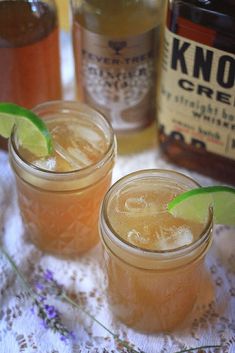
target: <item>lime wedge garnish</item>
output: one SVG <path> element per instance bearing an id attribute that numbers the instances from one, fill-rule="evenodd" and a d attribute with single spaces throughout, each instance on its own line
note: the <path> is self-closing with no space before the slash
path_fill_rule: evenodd
<path id="1" fill-rule="evenodd" d="M 42 157 L 47 155 L 51 153 L 52 147 L 52 139 L 47 127 L 43 121 L 35 114 L 31 111 L 20 106 L 10 103 L 0 103 L 0 135 L 6 138 L 9 138 L 15 125 L 15 131 L 19 145 L 28 150 L 38 157 Z"/>
<path id="2" fill-rule="evenodd" d="M 223 186 L 211 186 L 209 187 L 201 187 L 187 191 L 183 193 L 176 196 L 168 205 L 168 211 L 175 216 L 180 218 L 202 222 L 204 222 L 207 216 L 209 207 L 213 207 L 214 223 L 218 224 L 235 225 L 235 189 L 231 187 Z"/>

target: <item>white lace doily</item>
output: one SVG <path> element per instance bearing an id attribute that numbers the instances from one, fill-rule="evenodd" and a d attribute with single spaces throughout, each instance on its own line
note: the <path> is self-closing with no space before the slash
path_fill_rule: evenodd
<path id="1" fill-rule="evenodd" d="M 88 311 L 102 322 L 114 332 L 127 339 L 146 353 L 172 353 L 184 348 L 210 344 L 227 344 L 227 353 L 235 352 L 235 229 L 220 226 L 215 230 L 213 245 L 207 257 L 207 266 L 210 280 L 205 291 L 199 300 L 191 316 L 181 328 L 171 334 L 145 335 L 135 332 L 114 320 L 107 305 L 102 281 L 103 276 L 100 264 L 101 251 L 99 245 L 86 255 L 75 261 L 62 260 L 42 253 L 29 243 L 25 237 L 16 199 L 14 179 L 7 160 L 7 154 L 0 151 L 0 182 L 1 226 L 2 230 L 1 239 L 1 244 L 14 259 L 21 270 L 28 279 L 33 280 L 40 266 L 44 269 L 49 269 L 54 272 L 55 277 L 75 299 L 84 305 Z M 58 334 L 42 327 L 39 319 L 31 311 L 32 304 L 20 282 L 3 255 L 0 255 L 1 274 L 0 279 L 0 353 L 72 353 L 113 353 L 118 351 L 114 341 L 103 329 L 89 319 L 81 312 L 73 308 L 68 304 L 53 300 L 53 303 L 61 313 L 64 325 L 75 333 L 75 339 L 65 343 L 61 341 Z M 163 168 L 173 168 L 159 158 L 156 149 L 130 157 L 119 157 L 114 171 L 114 180 L 142 166 L 146 168 L 158 167 Z M 204 185 L 211 184 L 211 180 L 196 175 L 198 180 Z"/>

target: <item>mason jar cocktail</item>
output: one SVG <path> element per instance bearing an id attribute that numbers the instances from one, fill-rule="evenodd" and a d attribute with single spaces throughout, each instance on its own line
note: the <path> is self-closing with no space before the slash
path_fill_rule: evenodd
<path id="1" fill-rule="evenodd" d="M 26 231 L 31 240 L 42 250 L 60 255 L 75 256 L 86 251 L 95 245 L 99 241 L 98 230 L 98 220 L 99 208 L 104 195 L 110 185 L 116 150 L 115 139 L 111 126 L 102 115 L 85 105 L 74 102 L 55 101 L 42 104 L 32 110 L 44 120 L 52 136 L 54 153 L 44 158 L 38 158 L 34 155 L 17 144 L 16 134 L 12 134 L 9 145 L 9 154 L 10 162 L 16 177 L 16 181 L 19 205 Z"/>
<path id="2" fill-rule="evenodd" d="M 170 331 L 184 320 L 193 307 L 199 293 L 202 277 L 205 271 L 204 264 L 204 258 L 211 244 L 213 211 L 209 209 L 203 224 L 174 217 L 167 210 L 167 205 L 176 195 L 188 190 L 199 186 L 196 182 L 182 174 L 171 171 L 157 170 L 147 170 L 136 172 L 126 176 L 114 184 L 105 196 L 102 206 L 100 218 L 100 233 L 104 250 L 104 267 L 107 279 L 107 296 L 114 315 L 128 326 L 144 332 Z"/>

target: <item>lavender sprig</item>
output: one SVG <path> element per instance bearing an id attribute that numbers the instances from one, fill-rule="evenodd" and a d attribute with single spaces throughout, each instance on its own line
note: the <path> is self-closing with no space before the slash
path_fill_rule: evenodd
<path id="1" fill-rule="evenodd" d="M 54 306 L 47 304 L 45 301 L 47 297 L 47 293 L 42 293 L 42 295 L 33 290 L 11 257 L 1 246 L 0 249 L 11 265 L 12 267 L 19 277 L 22 283 L 25 287 L 30 295 L 33 301 L 33 306 L 31 311 L 35 313 L 35 310 L 37 315 L 42 321 L 42 326 L 45 328 L 49 328 L 56 332 L 60 333 L 60 339 L 66 342 L 70 338 L 74 339 L 74 333 L 66 328 L 63 324 L 60 317 L 59 313 Z M 49 279 L 49 272 L 45 272 L 45 276 Z M 35 288 L 40 288 L 40 284 Z"/>
<path id="2" fill-rule="evenodd" d="M 129 353 L 144 353 L 143 351 L 137 350 L 131 346 L 129 342 L 121 339 L 118 335 L 114 333 L 85 309 L 67 295 L 63 287 L 53 278 L 53 272 L 47 269 L 44 273 L 41 268 L 42 276 L 39 277 L 40 282 L 36 280 L 35 286 L 35 290 L 33 290 L 9 254 L 0 246 L 1 251 L 5 256 L 20 279 L 22 283 L 26 288 L 33 300 L 34 305 L 33 310 L 37 308 L 37 314 L 42 320 L 43 326 L 58 332 L 61 334 L 60 339 L 65 342 L 69 339 L 74 337 L 74 333 L 65 328 L 61 321 L 60 315 L 54 306 L 50 305 L 45 302 L 48 294 L 52 295 L 56 298 L 61 299 L 80 310 L 112 336 L 120 348 L 126 348 Z M 206 346 L 201 346 L 182 350 L 174 353 L 184 353 L 206 349 L 215 348 L 223 348 L 219 345 L 208 345 Z"/>
<path id="3" fill-rule="evenodd" d="M 44 298 L 48 293 L 55 297 L 55 298 L 59 298 L 64 301 L 70 304 L 80 310 L 93 321 L 95 322 L 110 334 L 121 348 L 125 348 L 131 353 L 145 353 L 138 350 L 138 351 L 131 347 L 129 343 L 119 338 L 119 336 L 114 333 L 108 328 L 104 325 L 91 314 L 83 307 L 77 303 L 67 295 L 63 287 L 55 280 L 52 272 L 48 268 L 45 272 L 40 268 L 41 276 L 36 277 L 36 282 L 35 287 L 38 293 Z"/>
<path id="4" fill-rule="evenodd" d="M 34 300 L 34 306 L 32 311 L 40 318 L 41 318 L 42 322 L 41 322 L 43 327 L 52 329 L 54 332 L 58 332 L 60 335 L 60 339 L 65 342 L 67 342 L 70 338 L 74 339 L 74 335 L 73 331 L 69 331 L 63 324 L 59 313 L 53 305 L 50 305 L 39 300 Z"/>

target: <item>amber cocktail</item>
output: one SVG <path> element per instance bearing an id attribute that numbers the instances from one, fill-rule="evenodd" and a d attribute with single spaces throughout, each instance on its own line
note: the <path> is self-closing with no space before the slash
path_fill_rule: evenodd
<path id="1" fill-rule="evenodd" d="M 85 105 L 74 102 L 66 102 L 58 101 L 43 104 L 35 108 L 34 112 L 44 119 L 52 135 L 54 150 L 52 154 L 45 158 L 38 158 L 22 148 L 18 148 L 16 138 L 13 133 L 9 146 L 10 161 L 16 177 L 19 204 L 26 231 L 31 240 L 42 250 L 60 255 L 75 256 L 86 251 L 95 245 L 99 241 L 97 224 L 100 204 L 104 195 L 111 183 L 111 178 L 115 155 L 115 139 L 110 125 L 103 116 Z"/>
<path id="2" fill-rule="evenodd" d="M 105 269 L 107 277 L 107 293 L 110 305 L 115 315 L 126 324 L 138 330 L 146 332 L 166 331 L 171 330 L 184 320 L 193 307 L 200 291 L 202 277 L 204 272 L 204 257 L 210 246 L 212 229 L 212 218 L 211 209 L 204 224 L 176 218 L 167 211 L 167 205 L 177 194 L 199 186 L 193 180 L 183 175 L 172 171 L 154 170 L 146 170 L 131 174 L 123 178 L 113 185 L 104 198 L 100 220 L 100 232 L 104 247 Z"/>

